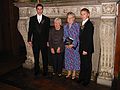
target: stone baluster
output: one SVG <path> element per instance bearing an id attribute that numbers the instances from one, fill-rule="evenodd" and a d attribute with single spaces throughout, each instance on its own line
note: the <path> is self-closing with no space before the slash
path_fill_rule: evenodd
<path id="1" fill-rule="evenodd" d="M 26 7 L 25 9 L 25 7 L 21 8 L 23 7 L 19 8 L 19 12 L 20 18 L 18 22 L 18 29 L 21 34 L 22 35 L 26 46 L 27 54 L 27 61 L 26 59 L 24 64 L 23 62 L 23 67 L 31 69 L 34 67 L 34 60 L 32 51 L 32 47 L 29 46 L 27 42 L 28 26 L 29 18 L 29 8 Z"/>
<path id="2" fill-rule="evenodd" d="M 112 78 L 113 80 L 114 75 L 113 70 L 114 72 L 114 55 L 115 47 L 114 49 L 115 45 L 115 20 L 116 8 L 116 4 L 114 3 L 103 3 L 102 6 L 102 14 L 100 28 L 100 43 L 101 51 L 100 55 L 99 74 L 97 81 L 97 83 L 104 84 L 110 86 L 111 86 Z"/>

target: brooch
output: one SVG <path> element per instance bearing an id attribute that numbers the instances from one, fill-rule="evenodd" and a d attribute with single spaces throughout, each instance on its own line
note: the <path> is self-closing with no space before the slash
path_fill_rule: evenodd
<path id="1" fill-rule="evenodd" d="M 82 29 L 84 29 L 85 26 L 83 25 L 79 27 Z"/>
<path id="2" fill-rule="evenodd" d="M 80 25 L 80 29 L 82 29 L 83 30 L 85 26 L 83 24 L 82 26 L 82 22 Z"/>

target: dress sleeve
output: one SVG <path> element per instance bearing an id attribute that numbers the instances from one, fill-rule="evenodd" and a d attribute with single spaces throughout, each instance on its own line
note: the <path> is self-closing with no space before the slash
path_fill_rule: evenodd
<path id="1" fill-rule="evenodd" d="M 65 41 L 65 40 L 67 36 L 67 32 L 68 34 L 67 29 L 65 24 L 64 29 L 63 41 Z"/>
<path id="2" fill-rule="evenodd" d="M 77 47 L 79 42 L 79 36 L 80 26 L 77 22 L 74 27 L 73 36 L 72 38 L 74 39 L 72 45 L 73 43 L 74 47 Z"/>

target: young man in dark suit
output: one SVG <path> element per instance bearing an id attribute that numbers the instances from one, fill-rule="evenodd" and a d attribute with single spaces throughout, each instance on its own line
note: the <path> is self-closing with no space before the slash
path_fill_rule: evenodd
<path id="1" fill-rule="evenodd" d="M 91 61 L 92 57 L 92 54 L 94 51 L 93 39 L 94 27 L 92 23 L 89 18 L 90 14 L 89 10 L 87 8 L 83 8 L 80 13 L 81 15 L 82 20 L 82 24 L 80 28 L 81 28 L 80 31 L 80 53 L 81 63 L 80 67 L 81 67 L 79 75 L 79 84 L 81 81 L 83 85 L 86 86 L 90 83 L 91 76 L 92 66 L 92 59 Z"/>
<path id="2" fill-rule="evenodd" d="M 34 62 L 35 60 L 34 65 L 34 71 L 35 71 L 34 73 L 36 77 L 38 77 L 40 73 L 39 60 L 39 53 L 41 49 L 42 58 L 43 66 L 43 74 L 44 76 L 48 74 L 48 52 L 47 48 L 48 49 L 47 45 L 49 32 L 50 23 L 50 19 L 42 14 L 43 12 L 43 5 L 41 4 L 37 4 L 36 9 L 37 14 L 34 16 L 30 17 L 29 25 L 28 38 L 28 42 L 30 46 L 32 46 L 34 57 Z"/>

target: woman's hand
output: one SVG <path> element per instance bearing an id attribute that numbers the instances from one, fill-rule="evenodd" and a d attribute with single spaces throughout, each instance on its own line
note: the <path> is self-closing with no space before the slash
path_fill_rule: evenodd
<path id="1" fill-rule="evenodd" d="M 70 45 L 66 45 L 66 48 L 73 48 L 75 46 L 72 44 Z"/>
<path id="2" fill-rule="evenodd" d="M 55 54 L 55 52 L 54 48 L 51 48 L 51 53 L 54 54 Z"/>
<path id="3" fill-rule="evenodd" d="M 60 53 L 60 47 L 57 48 L 57 53 Z"/>
<path id="4" fill-rule="evenodd" d="M 29 46 L 33 47 L 32 46 L 32 42 L 28 42 Z"/>

